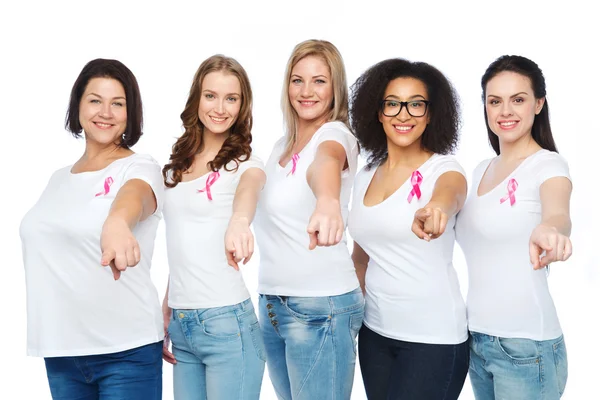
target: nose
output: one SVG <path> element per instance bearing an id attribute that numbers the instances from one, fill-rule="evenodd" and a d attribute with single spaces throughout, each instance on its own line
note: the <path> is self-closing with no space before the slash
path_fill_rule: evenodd
<path id="1" fill-rule="evenodd" d="M 501 108 L 501 115 L 504 116 L 510 116 L 513 114 L 512 111 L 512 107 L 510 102 L 503 102 Z"/>
<path id="2" fill-rule="evenodd" d="M 215 106 L 214 111 L 218 114 L 223 114 L 224 112 L 224 105 L 223 101 L 217 101 Z"/>
<path id="3" fill-rule="evenodd" d="M 408 113 L 408 105 L 401 104 L 401 108 L 399 113 L 397 114 L 396 118 L 402 122 L 404 122 L 409 120 L 413 117 Z"/>
<path id="4" fill-rule="evenodd" d="M 311 97 L 313 93 L 312 86 L 312 85 L 308 83 L 304 83 L 306 84 L 303 84 L 301 89 L 301 93 L 300 93 L 302 97 L 307 97 L 305 98 Z"/>
<path id="5" fill-rule="evenodd" d="M 113 115 L 111 106 L 110 102 L 103 102 L 101 107 L 99 115 L 104 118 L 108 119 L 112 118 Z"/>

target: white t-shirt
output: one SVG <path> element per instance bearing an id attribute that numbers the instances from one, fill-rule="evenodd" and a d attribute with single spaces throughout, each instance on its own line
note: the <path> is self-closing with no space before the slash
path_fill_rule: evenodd
<path id="1" fill-rule="evenodd" d="M 262 161 L 254 155 L 248 160 L 240 163 L 237 171 L 227 171 L 222 167 L 218 172 L 218 178 L 211 172 L 191 181 L 181 182 L 175 187 L 166 189 L 164 211 L 166 230 L 168 258 L 170 270 L 169 307 L 180 309 L 194 309 L 218 307 L 237 304 L 250 297 L 241 273 L 228 265 L 225 251 L 224 238 L 231 216 L 234 196 L 242 174 L 251 168 L 264 169 Z M 207 182 L 210 186 L 211 201 L 206 190 Z M 230 169 L 236 165 L 233 161 L 226 166 Z"/>
<path id="2" fill-rule="evenodd" d="M 292 175 L 293 160 L 284 167 L 279 166 L 279 160 L 285 149 L 285 138 L 280 139 L 276 144 L 266 165 L 267 182 L 262 192 L 255 221 L 255 230 L 260 252 L 259 284 L 258 291 L 263 294 L 294 296 L 329 296 L 342 294 L 356 289 L 359 285 L 347 246 L 345 234 L 340 243 L 334 246 L 309 249 L 308 223 L 316 205 L 316 199 L 306 179 L 307 169 L 314 160 L 318 146 L 323 142 L 332 141 L 340 143 L 345 149 L 349 167 L 342 172 L 342 178 L 340 202 L 343 219 L 347 221 L 349 203 L 353 179 L 356 172 L 358 148 L 356 139 L 341 121 L 327 123 L 320 127 L 309 142 L 299 154 L 295 171 Z"/>
<path id="3" fill-rule="evenodd" d="M 567 163 L 559 154 L 542 149 L 527 158 L 500 184 L 482 196 L 476 195 L 483 175 L 492 159 L 482 161 L 474 171 L 471 192 L 464 207 L 459 214 L 456 228 L 458 241 L 465 255 L 469 272 L 469 289 L 467 299 L 469 330 L 495 336 L 510 338 L 527 338 L 535 340 L 549 340 L 559 337 L 562 333 L 554 305 L 548 289 L 546 269 L 534 270 L 530 262 L 529 249 L 529 239 L 534 228 L 541 223 L 540 187 L 544 181 L 553 177 L 570 177 Z M 518 185 L 514 193 L 514 205 L 508 195 L 508 184 L 514 179 Z"/>
<path id="4" fill-rule="evenodd" d="M 455 171 L 465 175 L 463 170 L 453 156 L 433 154 L 418 170 L 423 179 L 420 185 L 421 197 L 413 196 L 409 204 L 408 198 L 413 188 L 409 179 L 384 201 L 376 205 L 368 207 L 364 205 L 364 197 L 377 168 L 364 169 L 359 172 L 355 181 L 353 201 L 348 224 L 350 234 L 370 257 L 366 274 L 365 318 L 364 323 L 372 330 L 385 337 L 412 342 L 438 344 L 457 344 L 466 341 L 468 337 L 465 305 L 460 290 L 457 276 L 452 264 L 455 235 L 454 229 L 455 217 L 451 217 L 442 236 L 429 242 L 419 239 L 411 230 L 415 212 L 430 201 L 437 180 L 444 172 Z"/>
<path id="5" fill-rule="evenodd" d="M 150 269 L 157 227 L 160 220 L 163 200 L 163 186 L 160 166 L 148 155 L 135 154 L 113 162 L 103 170 L 73 174 L 71 165 L 54 172 L 39 200 L 23 219 L 20 227 L 26 278 L 27 298 L 28 336 L 27 349 L 28 355 L 46 357 L 103 354 L 117 352 L 160 341 L 163 337 L 162 315 L 156 290 L 151 280 Z M 141 179 L 151 186 L 157 200 L 157 211 L 139 224 L 133 230 L 141 251 L 141 260 L 136 267 L 128 268 L 116 282 L 109 267 L 102 267 L 100 242 L 101 230 L 113 202 L 120 188 L 130 179 Z"/>

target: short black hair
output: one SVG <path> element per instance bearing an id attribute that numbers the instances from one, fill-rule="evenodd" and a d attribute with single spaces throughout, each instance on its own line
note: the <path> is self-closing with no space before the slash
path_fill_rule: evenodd
<path id="1" fill-rule="evenodd" d="M 514 72 L 519 74 L 529 79 L 536 99 L 541 99 L 546 97 L 546 85 L 544 76 L 542 71 L 536 63 L 526 57 L 515 55 L 503 55 L 490 64 L 481 79 L 482 93 L 482 97 L 484 104 L 484 115 L 490 144 L 498 156 L 500 154 L 499 139 L 497 135 L 490 129 L 488 122 L 485 104 L 486 90 L 487 83 L 498 74 L 505 71 Z M 541 147 L 550 151 L 558 152 L 553 137 L 550 124 L 548 99 L 546 98 L 541 110 L 534 118 L 531 134 L 536 143 Z"/>
<path id="2" fill-rule="evenodd" d="M 104 59 L 96 59 L 87 63 L 82 70 L 76 80 L 72 88 L 67 112 L 65 122 L 65 128 L 69 131 L 77 138 L 81 137 L 82 128 L 79 118 L 79 114 L 80 102 L 86 87 L 91 79 L 96 78 L 110 78 L 119 81 L 122 85 L 125 92 L 127 108 L 127 119 L 126 128 L 120 145 L 125 148 L 129 148 L 136 144 L 142 134 L 143 119 L 141 95 L 137 81 L 131 70 L 118 60 Z"/>
<path id="3" fill-rule="evenodd" d="M 363 73 L 351 87 L 350 108 L 350 121 L 354 132 L 362 148 L 369 152 L 368 168 L 381 164 L 387 158 L 388 152 L 386 135 L 379 118 L 383 96 L 388 85 L 392 80 L 402 77 L 413 78 L 423 82 L 427 89 L 430 121 L 421 137 L 421 147 L 432 152 L 442 154 L 448 154 L 454 151 L 458 143 L 458 135 L 460 124 L 460 111 L 458 95 L 449 80 L 438 69 L 424 62 L 413 62 L 399 58 L 395 58 L 382 61 L 376 64 Z"/>

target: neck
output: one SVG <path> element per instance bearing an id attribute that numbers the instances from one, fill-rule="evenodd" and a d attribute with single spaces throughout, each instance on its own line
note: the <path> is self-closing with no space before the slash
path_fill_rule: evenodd
<path id="1" fill-rule="evenodd" d="M 308 120 L 297 119 L 296 143 L 298 143 L 302 147 L 309 141 L 315 133 L 321 126 L 328 121 L 324 118 L 313 120 L 308 121 Z"/>
<path id="2" fill-rule="evenodd" d="M 523 159 L 540 150 L 542 148 L 535 141 L 530 134 L 528 134 L 513 142 L 504 142 L 500 139 L 499 144 L 500 151 L 499 158 L 505 162 L 509 162 Z"/>
<path id="3" fill-rule="evenodd" d="M 204 128 L 202 135 L 203 144 L 201 152 L 202 153 L 214 154 L 216 156 L 222 147 L 224 143 L 229 136 L 229 132 L 218 134 L 213 133 L 205 129 Z"/>
<path id="4" fill-rule="evenodd" d="M 97 143 L 86 140 L 86 145 L 84 153 L 81 158 L 81 161 L 104 160 L 115 158 L 120 158 L 132 153 L 131 150 L 120 147 L 117 143 L 113 143 L 106 145 L 101 145 Z"/>
<path id="5" fill-rule="evenodd" d="M 420 140 L 416 141 L 407 147 L 401 147 L 396 145 L 388 140 L 388 154 L 387 158 L 383 164 L 386 168 L 391 169 L 398 167 L 406 167 L 412 169 L 416 169 L 431 157 L 432 153 L 421 148 Z"/>

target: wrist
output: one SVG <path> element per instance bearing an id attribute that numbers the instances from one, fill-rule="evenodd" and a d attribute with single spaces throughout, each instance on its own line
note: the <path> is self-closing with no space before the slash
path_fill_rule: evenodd
<path id="1" fill-rule="evenodd" d="M 244 213 L 235 213 L 231 215 L 230 222 L 237 223 L 243 223 L 247 225 L 250 225 L 250 218 Z"/>

